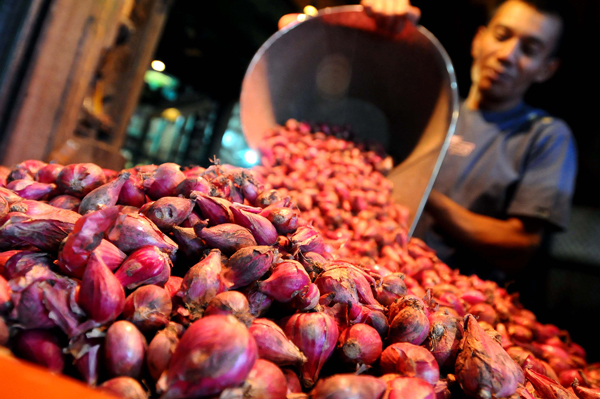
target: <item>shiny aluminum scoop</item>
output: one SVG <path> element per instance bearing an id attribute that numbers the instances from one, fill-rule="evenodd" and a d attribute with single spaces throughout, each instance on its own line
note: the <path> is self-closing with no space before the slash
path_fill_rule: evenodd
<path id="1" fill-rule="evenodd" d="M 394 184 L 393 198 L 410 209 L 411 236 L 424 206 L 453 133 L 458 115 L 458 95 L 455 74 L 449 57 L 435 37 L 425 28 L 407 24 L 401 33 L 396 35 L 378 31 L 374 21 L 362 11 L 362 6 L 343 6 L 323 9 L 317 16 L 277 32 L 263 44 L 250 63 L 243 81 L 240 102 L 240 113 L 243 131 L 250 146 L 256 148 L 269 128 L 293 118 L 297 120 L 350 126 L 359 139 L 377 140 L 395 160 L 395 167 L 389 176 Z"/>

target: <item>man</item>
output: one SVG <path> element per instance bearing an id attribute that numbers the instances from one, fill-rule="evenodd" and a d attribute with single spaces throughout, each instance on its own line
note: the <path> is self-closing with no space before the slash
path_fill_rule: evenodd
<path id="1" fill-rule="evenodd" d="M 476 273 L 482 277 L 500 282 L 521 270 L 540 246 L 546 233 L 566 228 L 576 172 L 576 151 L 570 128 L 562 121 L 549 117 L 544 111 L 530 107 L 524 103 L 525 92 L 535 83 L 541 83 L 552 77 L 560 64 L 556 55 L 563 29 L 563 22 L 559 14 L 542 0 L 505 0 L 497 9 L 487 26 L 479 29 L 472 43 L 472 84 L 467 98 L 461 105 L 457 129 L 429 199 L 419 231 L 425 230 L 423 237 L 443 261 L 467 274 Z M 374 18 L 380 27 L 399 32 L 406 23 L 417 23 L 421 10 L 410 5 L 409 0 L 362 0 L 365 12 Z"/>
<path id="2" fill-rule="evenodd" d="M 427 204 L 423 223 L 430 226 L 423 237 L 443 261 L 467 274 L 473 273 L 501 282 L 519 272 L 539 248 L 546 233 L 564 229 L 567 225 L 576 172 L 576 149 L 570 129 L 564 122 L 548 116 L 544 111 L 530 107 L 524 103 L 524 95 L 533 84 L 546 81 L 556 72 L 559 62 L 556 53 L 562 33 L 563 22 L 559 14 L 544 1 L 526 0 L 506 0 L 498 7 L 487 26 L 479 28 L 472 44 L 472 83 L 468 96 L 461 106 L 457 129 Z M 383 21 L 381 14 L 393 15 L 385 23 L 398 24 L 415 14 L 406 0 L 395 1 L 393 6 L 387 1 L 365 1 L 366 11 Z"/>

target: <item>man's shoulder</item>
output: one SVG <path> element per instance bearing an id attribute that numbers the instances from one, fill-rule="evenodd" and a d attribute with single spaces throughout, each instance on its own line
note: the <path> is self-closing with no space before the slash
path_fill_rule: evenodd
<path id="1" fill-rule="evenodd" d="M 571 141 L 573 140 L 573 134 L 571 129 L 565 120 L 552 115 L 543 109 L 527 106 L 526 111 L 528 128 L 524 130 L 527 134 L 539 140 L 550 138 L 558 140 Z"/>

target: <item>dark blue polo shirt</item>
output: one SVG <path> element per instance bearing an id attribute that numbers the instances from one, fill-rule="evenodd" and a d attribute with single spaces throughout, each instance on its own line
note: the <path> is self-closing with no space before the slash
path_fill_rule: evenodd
<path id="1" fill-rule="evenodd" d="M 488 112 L 468 110 L 464 103 L 461 107 L 457 128 L 436 180 L 434 188 L 473 212 L 499 219 L 522 216 L 538 218 L 546 222 L 547 231 L 563 230 L 567 227 L 577 167 L 577 155 L 574 140 L 569 127 L 561 120 L 551 117 L 544 111 L 522 103 L 514 109 L 503 112 Z M 452 244 L 450 240 L 429 229 L 424 236 L 425 241 L 438 252 L 439 257 L 453 267 L 461 267 L 459 260 L 463 262 L 465 257 L 473 259 L 471 255 L 463 253 Z M 423 222 L 428 223 L 426 217 Z"/>

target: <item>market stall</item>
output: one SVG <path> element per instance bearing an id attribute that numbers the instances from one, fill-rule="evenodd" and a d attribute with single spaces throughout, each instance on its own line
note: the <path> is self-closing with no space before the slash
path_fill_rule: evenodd
<path id="1" fill-rule="evenodd" d="M 47 397 L 200 398 L 373 398 L 594 398 L 600 396 L 600 367 L 566 330 L 540 318 L 520 302 L 519 295 L 492 281 L 451 269 L 421 240 L 412 235 L 452 135 L 457 117 L 457 86 L 451 62 L 434 36 L 427 29 L 411 26 L 396 36 L 375 36 L 375 24 L 357 8 L 325 10 L 318 17 L 272 36 L 251 62 L 242 87 L 240 121 L 248 143 L 257 152 L 259 163 L 248 169 L 222 163 L 215 157 L 209 167 L 173 163 L 141 164 L 125 169 L 88 162 L 53 162 L 48 158 L 23 160 L 0 169 L 0 379 L 11 397 Z M 373 69 L 371 51 L 382 51 L 386 44 L 399 53 L 394 66 L 412 72 L 390 82 L 394 68 L 388 69 L 389 91 L 362 86 L 375 83 L 369 77 L 355 91 L 344 78 L 344 65 Z M 301 71 L 293 68 L 304 55 L 294 43 L 299 37 L 315 59 Z M 355 123 L 328 118 L 339 114 L 343 108 Z M 392 119 L 390 103 L 401 104 L 402 111 Z M 398 88 L 418 96 L 410 101 L 398 94 Z M 315 51 L 323 36 L 335 40 Z M 371 126 L 380 126 L 378 140 L 372 140 Z M 357 107 L 347 110 L 349 92 Z M 410 148 L 399 148 L 399 131 L 403 140 Z M 335 61 L 323 68 L 322 59 Z M 313 88 L 310 76 L 319 75 Z M 412 115 L 415 123 L 402 123 Z M 314 91 L 305 98 L 296 94 Z"/>

